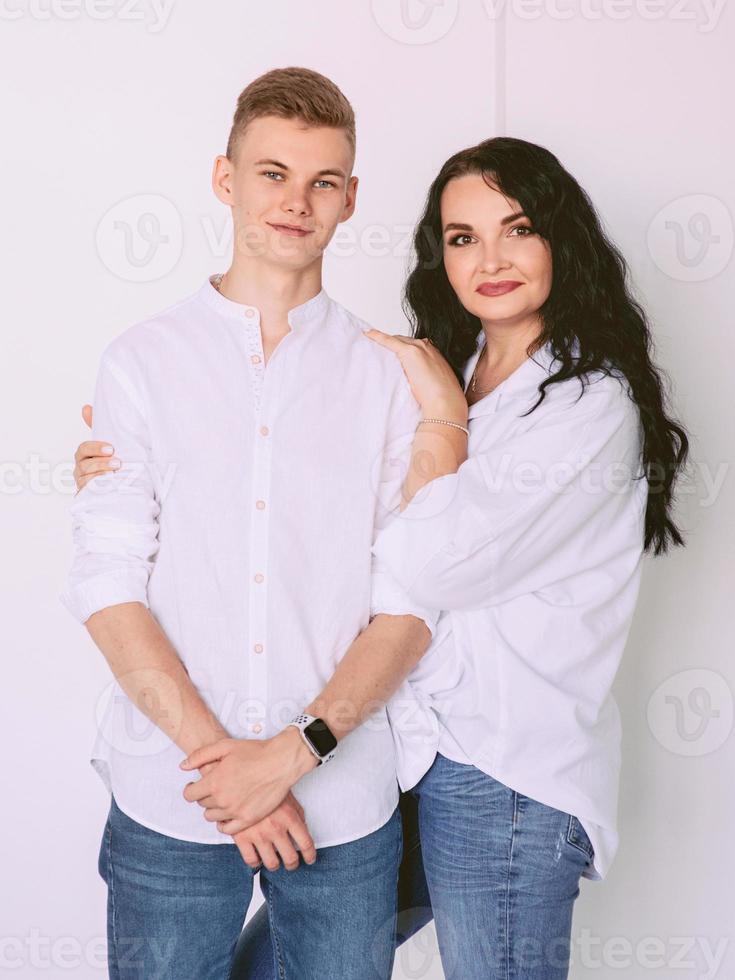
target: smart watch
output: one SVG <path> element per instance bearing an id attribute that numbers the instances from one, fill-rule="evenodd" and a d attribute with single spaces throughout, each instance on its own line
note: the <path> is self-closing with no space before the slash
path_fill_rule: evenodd
<path id="1" fill-rule="evenodd" d="M 319 765 L 332 760 L 336 755 L 337 740 L 323 719 L 302 713 L 298 715 L 289 723 L 287 727 L 296 727 L 299 731 L 303 740 L 311 752 L 317 759 Z"/>

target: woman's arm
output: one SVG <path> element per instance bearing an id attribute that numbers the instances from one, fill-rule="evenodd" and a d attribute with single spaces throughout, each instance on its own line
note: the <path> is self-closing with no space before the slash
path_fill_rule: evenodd
<path id="1" fill-rule="evenodd" d="M 603 565 L 611 555 L 624 550 L 642 551 L 642 523 L 647 487 L 641 468 L 640 422 L 637 409 L 617 380 L 609 378 L 589 386 L 580 400 L 577 383 L 570 384 L 574 399 L 559 391 L 531 428 L 511 435 L 464 462 L 456 472 L 435 479 L 374 542 L 373 553 L 413 601 L 442 610 L 479 609 L 543 588 L 575 570 Z"/>
<path id="2" fill-rule="evenodd" d="M 413 440 L 409 466 L 402 490 L 400 509 L 402 513 L 419 491 L 428 483 L 442 476 L 454 474 L 467 459 L 467 435 L 462 430 L 442 423 L 423 422 L 417 429 Z M 438 405 L 431 413 L 427 413 L 427 418 L 437 418 L 455 422 L 466 427 L 467 423 L 466 417 L 462 422 L 460 413 Z"/>
<path id="3" fill-rule="evenodd" d="M 400 511 L 404 510 L 416 494 L 428 483 L 442 476 L 455 473 L 467 458 L 467 431 L 468 407 L 465 396 L 450 366 L 440 353 L 428 341 L 387 334 L 373 329 L 365 332 L 368 337 L 396 354 L 407 378 L 414 397 L 421 410 L 421 423 L 415 430 L 406 477 L 401 492 Z M 429 419 L 443 420 L 435 423 Z"/>

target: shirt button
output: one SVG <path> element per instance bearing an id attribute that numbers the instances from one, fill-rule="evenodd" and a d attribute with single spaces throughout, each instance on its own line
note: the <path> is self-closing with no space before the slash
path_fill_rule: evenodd
<path id="1" fill-rule="evenodd" d="M 255 314 L 255 311 L 251 309 L 247 309 L 249 310 L 246 310 L 245 314 L 248 318 L 252 318 Z"/>
<path id="2" fill-rule="evenodd" d="M 269 428 L 266 426 L 262 426 L 260 429 L 260 434 L 265 437 L 269 435 Z"/>
<path id="3" fill-rule="evenodd" d="M 259 584 L 263 582 L 264 580 L 264 576 L 262 573 L 258 573 L 254 575 L 254 581 Z"/>
<path id="4" fill-rule="evenodd" d="M 259 734 L 262 730 L 262 725 L 259 723 L 257 723 L 252 726 L 252 731 L 257 734 Z"/>
<path id="5" fill-rule="evenodd" d="M 259 654 L 263 652 L 263 645 L 257 642 L 254 646 L 254 651 Z"/>
<path id="6" fill-rule="evenodd" d="M 266 505 L 264 500 L 258 500 L 256 503 L 256 508 L 260 510 L 264 510 Z"/>
<path id="7" fill-rule="evenodd" d="M 251 357 L 251 361 L 253 364 L 257 364 L 261 362 L 261 359 L 259 355 L 252 355 Z"/>

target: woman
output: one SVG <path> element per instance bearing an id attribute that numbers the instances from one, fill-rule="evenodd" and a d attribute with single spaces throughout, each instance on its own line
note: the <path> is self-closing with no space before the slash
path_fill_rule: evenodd
<path id="1" fill-rule="evenodd" d="M 465 980 L 493 976 L 559 980 L 568 974 L 572 910 L 581 877 L 604 878 L 615 853 L 620 730 L 618 709 L 610 693 L 635 608 L 644 549 L 658 555 L 683 541 L 671 515 L 674 482 L 687 456 L 686 432 L 667 415 L 661 377 L 651 361 L 651 339 L 644 313 L 628 292 L 625 261 L 606 237 L 587 195 L 548 150 L 520 140 L 496 138 L 458 153 L 443 166 L 432 186 L 415 237 L 416 263 L 406 286 L 407 309 L 414 325 L 413 339 L 368 332 L 399 357 L 419 405 L 441 393 L 447 412 L 417 427 L 400 519 L 381 532 L 373 549 L 417 602 L 443 611 L 431 649 L 399 693 L 396 704 L 413 697 L 432 736 L 417 738 L 393 711 L 406 840 L 400 881 L 401 941 L 434 915 L 445 976 Z M 267 919 L 262 909 L 243 933 L 232 978 L 274 976 Z"/>

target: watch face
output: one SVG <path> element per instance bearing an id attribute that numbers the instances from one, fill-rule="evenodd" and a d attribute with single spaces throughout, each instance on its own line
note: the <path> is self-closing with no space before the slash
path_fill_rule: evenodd
<path id="1" fill-rule="evenodd" d="M 304 733 L 308 738 L 320 756 L 325 756 L 337 747 L 337 740 L 322 719 L 317 719 L 304 728 Z"/>

